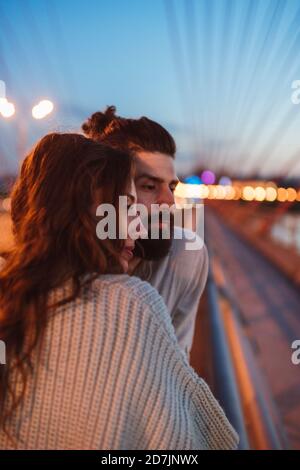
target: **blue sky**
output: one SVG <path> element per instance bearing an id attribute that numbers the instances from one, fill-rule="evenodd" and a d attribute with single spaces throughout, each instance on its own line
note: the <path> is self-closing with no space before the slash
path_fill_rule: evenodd
<path id="1" fill-rule="evenodd" d="M 116 105 L 120 115 L 135 117 L 145 115 L 162 123 L 173 133 L 178 145 L 177 167 L 179 171 L 188 173 L 197 165 L 229 173 L 237 171 L 246 175 L 255 170 L 263 174 L 278 174 L 283 171 L 300 176 L 300 106 L 291 103 L 291 82 L 300 78 L 300 0 L 85 0 L 0 0 L 0 78 L 6 82 L 8 98 L 16 104 L 16 115 L 8 120 L 0 119 L 0 173 L 16 170 L 24 152 L 41 136 L 51 130 L 79 130 L 81 123 L 89 114 L 110 104 Z M 30 108 L 42 98 L 50 98 L 55 104 L 55 112 L 45 121 L 33 121 Z"/>

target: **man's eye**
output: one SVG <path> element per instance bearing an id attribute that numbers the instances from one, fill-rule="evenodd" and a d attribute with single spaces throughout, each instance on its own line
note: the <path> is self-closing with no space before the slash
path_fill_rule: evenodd
<path id="1" fill-rule="evenodd" d="M 155 186 L 153 185 L 142 185 L 142 188 L 147 190 L 151 190 L 150 191 L 155 189 Z"/>

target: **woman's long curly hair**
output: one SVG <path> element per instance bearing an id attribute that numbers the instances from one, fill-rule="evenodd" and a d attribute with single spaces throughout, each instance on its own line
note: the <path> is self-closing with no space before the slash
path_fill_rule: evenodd
<path id="1" fill-rule="evenodd" d="M 34 149 L 24 160 L 19 178 L 14 186 L 11 197 L 11 213 L 15 243 L 13 249 L 7 255 L 6 263 L 0 272 L 0 339 L 5 342 L 8 364 L 0 367 L 0 424 L 6 432 L 6 423 L 24 396 L 28 375 L 32 369 L 31 354 L 42 339 L 50 310 L 59 304 L 49 306 L 47 300 L 50 290 L 60 285 L 66 280 L 71 280 L 72 294 L 58 305 L 73 300 L 79 296 L 84 285 L 100 274 L 115 271 L 118 266 L 119 255 L 123 245 L 121 240 L 99 240 L 96 235 L 96 219 L 91 209 L 95 203 L 111 203 L 117 208 L 119 195 L 125 194 L 129 187 L 132 174 L 132 159 L 129 154 L 105 146 L 78 134 L 64 134 L 52 133 L 41 139 Z M 10 382 L 12 371 L 21 379 L 22 387 L 17 395 Z M 100 192 L 103 196 L 97 202 L 94 195 Z M 92 272 L 93 276 L 84 276 Z"/>

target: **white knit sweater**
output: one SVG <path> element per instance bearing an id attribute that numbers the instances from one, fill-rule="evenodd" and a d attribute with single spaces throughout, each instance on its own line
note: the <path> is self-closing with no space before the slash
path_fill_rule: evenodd
<path id="1" fill-rule="evenodd" d="M 238 437 L 206 384 L 196 373 L 179 347 L 169 314 L 161 297 L 148 283 L 126 275 L 104 275 L 99 277 L 82 297 L 58 308 L 49 320 L 44 341 L 40 350 L 35 352 L 33 357 L 34 371 L 30 377 L 25 397 L 21 406 L 17 409 L 9 426 L 10 432 L 18 438 L 18 449 L 36 449 L 167 450 L 232 449 L 237 447 Z M 50 293 L 50 302 L 68 294 L 69 284 Z M 0 450 L 14 447 L 0 429 Z"/>

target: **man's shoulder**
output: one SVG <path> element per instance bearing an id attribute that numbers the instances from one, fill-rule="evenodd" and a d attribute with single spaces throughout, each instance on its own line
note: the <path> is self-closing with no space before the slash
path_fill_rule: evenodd
<path id="1" fill-rule="evenodd" d="M 180 285 L 187 285 L 201 283 L 205 281 L 207 277 L 209 260 L 206 245 L 200 237 L 190 230 L 175 227 L 174 233 L 174 237 L 170 251 L 165 257 L 155 261 L 144 260 L 139 264 L 134 272 L 134 275 L 150 282 L 162 295 L 162 286 L 168 286 L 168 291 L 172 283 L 172 289 L 180 289 Z M 197 245 L 193 245 L 196 238 Z"/>
<path id="2" fill-rule="evenodd" d="M 197 234 L 188 229 L 179 227 L 174 227 L 174 238 L 172 242 L 172 246 L 169 253 L 170 259 L 177 259 L 181 261 L 186 260 L 193 263 L 198 263 L 207 259 L 207 249 L 204 240 Z"/>
<path id="3" fill-rule="evenodd" d="M 172 276 L 173 282 L 177 283 L 190 284 L 198 283 L 207 278 L 209 262 L 208 253 L 205 243 L 197 234 L 187 229 L 177 228 L 174 234 L 178 236 L 173 238 L 171 249 L 166 258 L 157 261 L 156 270 L 161 273 L 159 278 Z"/>

